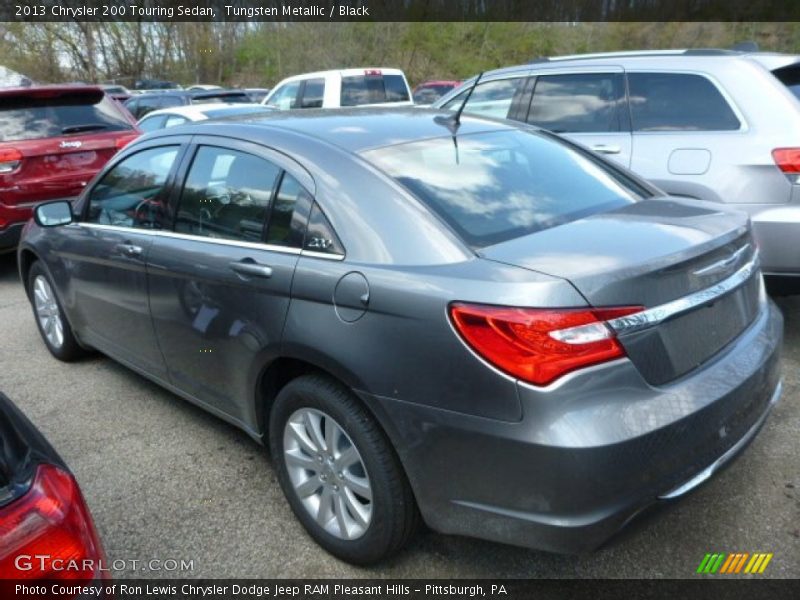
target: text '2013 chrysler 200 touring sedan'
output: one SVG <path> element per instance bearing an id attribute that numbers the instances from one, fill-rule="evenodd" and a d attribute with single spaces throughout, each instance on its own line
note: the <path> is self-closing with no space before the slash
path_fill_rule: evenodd
<path id="1" fill-rule="evenodd" d="M 779 362 L 783 318 L 766 296 L 746 215 L 700 201 L 659 198 L 658 190 L 592 153 L 529 126 L 420 109 L 371 109 L 355 111 L 312 111 L 183 126 L 146 136 L 128 147 L 90 184 L 73 209 L 65 202 L 41 206 L 22 236 L 18 262 L 44 341 L 57 358 L 70 360 L 93 347 L 268 443 L 281 486 L 296 516 L 323 548 L 357 564 L 374 562 L 401 548 L 421 516 L 432 529 L 568 553 L 595 548 L 647 505 L 683 494 L 703 481 L 752 439 L 780 394 Z"/>

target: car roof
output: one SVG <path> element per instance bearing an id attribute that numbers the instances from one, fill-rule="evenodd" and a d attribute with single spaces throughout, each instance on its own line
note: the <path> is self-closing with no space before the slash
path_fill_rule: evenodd
<path id="1" fill-rule="evenodd" d="M 280 83 L 317 77 L 321 78 L 330 75 L 338 75 L 345 77 L 362 75 L 369 71 L 380 71 L 382 75 L 400 75 L 404 76 L 404 72 L 400 69 L 396 68 L 374 67 L 363 67 L 359 68 L 338 69 L 312 72 L 290 76 L 282 80 Z"/>
<path id="2" fill-rule="evenodd" d="M 225 135 L 229 133 L 234 137 L 240 135 L 243 127 L 248 129 L 248 139 L 270 145 L 270 132 L 276 130 L 289 131 L 339 147 L 354 154 L 368 149 L 383 147 L 436 138 L 451 137 L 451 132 L 443 121 L 452 117 L 453 112 L 417 107 L 392 107 L 388 108 L 362 108 L 329 110 L 321 109 L 310 109 L 299 111 L 276 111 L 267 115 L 238 115 L 234 117 L 215 119 L 213 123 L 204 123 L 202 133 Z M 520 124 L 471 115 L 462 114 L 458 135 L 492 131 L 515 130 L 520 128 Z M 191 124 L 164 130 L 173 134 L 187 131 Z M 235 125 L 239 129 L 235 136 L 224 129 Z M 164 135 L 162 132 L 150 135 Z"/>
<path id="3" fill-rule="evenodd" d="M 185 105 L 163 108 L 152 111 L 143 116 L 140 120 L 152 117 L 166 114 L 183 116 L 195 120 L 201 120 L 206 119 L 205 111 L 212 110 L 222 110 L 239 108 L 244 107 L 263 108 L 265 113 L 269 110 L 260 104 L 251 102 L 243 102 L 241 103 L 208 103 Z"/>
<path id="4" fill-rule="evenodd" d="M 7 97 L 19 96 L 30 97 L 53 97 L 64 94 L 105 94 L 104 90 L 101 87 L 93 85 L 82 85 L 69 84 L 67 85 L 42 85 L 23 87 L 18 87 L 0 88 L 0 96 Z"/>
<path id="5" fill-rule="evenodd" d="M 676 65 L 689 63 L 694 65 L 699 61 L 727 59 L 746 59 L 755 61 L 770 69 L 774 69 L 800 62 L 800 55 L 796 55 L 773 52 L 751 52 L 732 50 L 692 48 L 688 49 L 678 49 L 613 52 L 569 55 L 554 57 L 543 57 L 537 58 L 528 63 L 506 67 L 484 72 L 481 77 L 493 77 L 546 67 L 562 65 L 569 66 L 601 66 L 597 63 L 616 66 L 639 65 L 654 62 L 672 62 Z M 478 76 L 474 76 L 464 81 L 465 85 L 471 83 Z"/>

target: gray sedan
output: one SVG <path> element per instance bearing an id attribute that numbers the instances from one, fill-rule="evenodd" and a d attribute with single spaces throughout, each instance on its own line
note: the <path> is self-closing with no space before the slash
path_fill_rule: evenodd
<path id="1" fill-rule="evenodd" d="M 42 204 L 21 236 L 19 266 L 44 342 L 56 358 L 71 361 L 95 349 L 240 428 L 269 447 L 288 502 L 311 536 L 334 555 L 361 565 L 380 560 L 402 548 L 421 519 L 435 530 L 562 552 L 593 550 L 649 505 L 683 495 L 707 479 L 751 440 L 780 396 L 779 354 L 783 318 L 766 296 L 747 215 L 691 199 L 668 199 L 626 170 L 549 133 L 524 125 L 421 109 L 366 109 L 248 117 L 176 127 L 142 137 L 119 153 L 87 188 L 77 203 Z"/>

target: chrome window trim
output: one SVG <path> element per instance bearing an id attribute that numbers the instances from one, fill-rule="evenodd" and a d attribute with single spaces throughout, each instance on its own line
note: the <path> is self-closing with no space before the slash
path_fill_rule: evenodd
<path id="1" fill-rule="evenodd" d="M 752 275 L 758 271 L 758 258 L 756 253 L 750 261 L 729 277 L 707 288 L 677 299 L 634 314 L 610 320 L 605 323 L 619 335 L 629 334 L 660 324 L 666 320 L 692 310 L 703 305 L 714 301 L 724 295 L 731 292 L 749 280 Z"/>
<path id="2" fill-rule="evenodd" d="M 303 249 L 256 242 L 251 242 L 208 237 L 162 230 L 142 229 L 137 228 L 82 222 L 73 224 L 80 227 L 128 233 L 142 234 L 157 237 L 162 237 L 199 242 L 204 242 L 237 247 L 278 252 L 286 254 L 301 255 L 316 258 L 339 261 L 344 260 L 345 255 L 322 253 Z"/>

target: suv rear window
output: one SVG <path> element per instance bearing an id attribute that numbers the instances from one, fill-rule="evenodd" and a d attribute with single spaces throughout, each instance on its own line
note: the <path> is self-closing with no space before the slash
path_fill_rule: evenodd
<path id="1" fill-rule="evenodd" d="M 473 248 L 481 248 L 562 224 L 593 214 L 624 206 L 649 194 L 633 181 L 591 157 L 551 138 L 546 134 L 513 130 L 458 136 L 457 147 L 451 136 L 381 148 L 364 152 L 363 156 L 393 177 L 446 222 Z"/>
<path id="2" fill-rule="evenodd" d="M 133 126 L 125 119 L 113 100 L 108 99 L 103 94 L 67 93 L 51 97 L 43 97 L 24 95 L 9 97 L 0 97 L 0 141 L 16 141 L 49 138 L 72 134 L 131 130 Z"/>
<path id="3" fill-rule="evenodd" d="M 726 100 L 712 82 L 702 75 L 671 73 L 628 73 L 631 116 L 634 131 L 720 131 L 740 129 L 741 124 Z"/>
<path id="4" fill-rule="evenodd" d="M 393 75 L 370 74 L 365 73 L 364 75 L 342 77 L 341 98 L 341 106 L 357 106 L 367 104 L 376 104 L 390 102 L 401 102 L 409 100 L 408 90 L 403 75 Z"/>

